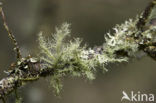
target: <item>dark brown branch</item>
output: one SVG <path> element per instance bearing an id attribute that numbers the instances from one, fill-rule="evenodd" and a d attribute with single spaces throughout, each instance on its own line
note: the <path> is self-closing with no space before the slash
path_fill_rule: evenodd
<path id="1" fill-rule="evenodd" d="M 50 75 L 52 73 L 51 69 L 41 69 L 41 64 L 43 64 L 39 61 L 38 60 L 32 61 L 33 58 L 26 58 L 28 59 L 17 61 L 18 62 L 14 64 L 14 65 L 10 67 L 13 70 L 8 71 L 8 76 L 0 81 L 0 98 L 2 98 L 6 95 L 13 91 L 17 88 L 23 85 L 24 82 L 30 81 L 34 81 L 39 79 L 39 77 Z"/>
<path id="2" fill-rule="evenodd" d="M 142 32 L 144 32 L 144 29 L 148 20 L 150 21 L 149 18 L 150 20 L 150 16 L 152 12 L 152 11 L 156 5 L 156 0 L 153 0 L 153 1 L 149 3 L 149 4 L 145 9 L 142 15 L 140 16 L 138 21 L 136 25 L 138 30 L 140 30 L 141 31 L 139 37 L 140 38 L 134 38 L 136 39 L 140 39 L 144 41 L 144 44 L 139 44 L 140 46 L 139 45 L 140 50 L 142 50 L 148 54 L 149 56 L 155 60 L 156 60 L 156 43 L 154 41 L 150 40 L 146 39 L 148 38 L 143 38 L 141 35 Z M 153 24 L 151 24 L 151 26 L 156 26 Z M 149 29 L 148 27 L 147 29 Z"/>
<path id="3" fill-rule="evenodd" d="M 11 66 L 9 72 L 8 70 L 8 75 L 7 77 L 2 79 L 0 82 L 0 99 L 2 99 L 7 95 L 9 94 L 17 88 L 20 87 L 27 82 L 35 81 L 42 77 L 45 77 L 54 75 L 54 70 L 56 70 L 56 68 L 48 68 L 42 65 L 44 64 L 45 64 L 45 63 L 41 61 L 36 59 L 37 58 L 33 58 L 29 56 L 29 57 L 26 58 L 22 58 L 12 65 Z M 98 47 L 93 50 L 98 54 L 102 52 L 103 51 L 103 47 Z M 66 66 L 68 66 L 71 64 L 66 64 Z M 66 68 L 65 66 L 64 68 L 60 68 L 62 69 Z M 72 65 L 76 65 L 78 64 L 74 64 Z M 89 59 L 91 59 L 90 57 Z"/>
<path id="4" fill-rule="evenodd" d="M 149 15 L 150 16 L 152 11 L 156 4 L 156 0 L 154 0 L 151 2 L 150 3 L 146 8 L 143 13 L 139 18 L 139 20 L 137 24 L 137 28 L 142 31 L 143 31 L 143 29 L 145 25 L 146 24 L 148 19 L 149 19 Z"/>
<path id="5" fill-rule="evenodd" d="M 35 81 L 42 77 L 52 76 L 54 73 L 55 68 L 48 68 L 43 66 L 44 62 L 40 61 L 41 60 L 36 60 L 36 59 L 29 56 L 30 57 L 20 59 L 20 60 L 15 63 L 9 68 L 12 69 L 8 71 L 8 76 L 0 81 L 0 99 L 2 99 L 7 95 L 9 94 L 17 88 L 21 87 L 22 86 L 27 82 L 30 82 Z M 153 56 L 153 50 L 150 49 L 150 45 L 145 44 L 144 45 L 140 45 L 140 50 L 142 50 L 152 56 L 150 57 L 156 58 L 156 55 Z M 117 56 L 126 57 L 127 57 L 127 55 L 126 51 L 122 50 L 121 51 L 117 51 L 116 54 Z M 97 47 L 94 49 L 95 53 L 99 54 L 103 52 L 103 47 L 101 46 L 99 47 Z M 156 45 L 154 44 L 156 43 L 152 44 L 151 45 Z M 156 53 L 155 51 L 154 55 Z M 89 59 L 91 59 L 90 57 Z"/>

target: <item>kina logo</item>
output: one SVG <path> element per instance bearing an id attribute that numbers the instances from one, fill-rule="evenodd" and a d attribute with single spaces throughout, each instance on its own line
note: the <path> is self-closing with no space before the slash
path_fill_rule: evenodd
<path id="1" fill-rule="evenodd" d="M 154 94 L 148 94 L 142 93 L 139 91 L 135 93 L 134 91 L 131 91 L 129 94 L 124 91 L 122 91 L 122 95 L 123 95 L 121 99 L 121 101 L 125 101 L 138 102 L 148 102 L 148 103 L 150 102 L 154 102 L 155 99 Z"/>

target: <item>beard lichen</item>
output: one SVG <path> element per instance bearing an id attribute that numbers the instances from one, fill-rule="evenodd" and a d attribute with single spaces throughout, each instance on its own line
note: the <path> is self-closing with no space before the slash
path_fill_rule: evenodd
<path id="1" fill-rule="evenodd" d="M 61 90 L 62 86 L 60 83 L 61 78 L 67 75 L 68 74 L 72 76 L 83 76 L 88 78 L 89 79 L 94 79 L 93 71 L 89 64 L 88 60 L 85 60 L 82 56 L 82 51 L 86 50 L 85 49 L 85 47 L 81 47 L 80 44 L 81 44 L 81 40 L 77 38 L 72 41 L 68 41 L 70 42 L 68 43 L 65 42 L 65 38 L 68 36 L 70 36 L 70 33 L 69 24 L 65 23 L 59 28 L 56 28 L 56 32 L 53 36 L 52 34 L 52 39 L 45 39 L 42 35 L 42 33 L 39 34 L 39 41 L 41 53 L 40 60 L 45 63 L 43 63 L 44 69 L 46 65 L 47 67 L 48 68 L 53 69 L 53 75 L 51 81 L 52 86 L 56 89 L 55 90 L 56 94 L 59 94 L 60 90 Z"/>
<path id="2" fill-rule="evenodd" d="M 69 30 L 70 25 L 67 23 L 62 24 L 61 28 L 56 28 L 56 33 L 52 34 L 52 38 L 47 39 L 42 36 L 42 33 L 39 34 L 39 38 L 40 54 L 40 60 L 44 63 L 41 65 L 45 68 L 46 67 L 53 70 L 53 76 L 52 74 L 51 84 L 55 89 L 56 94 L 59 94 L 62 87 L 61 81 L 62 77 L 68 75 L 80 77 L 85 77 L 90 80 L 93 80 L 95 77 L 96 67 L 101 66 L 102 66 L 104 71 L 107 71 L 106 64 L 111 63 L 127 61 L 129 57 L 133 56 L 136 51 L 138 51 L 138 45 L 135 40 L 130 38 L 132 35 L 136 35 L 138 34 L 133 34 L 137 32 L 136 25 L 136 21 L 134 21 L 130 19 L 130 20 L 119 26 L 118 24 L 115 28 L 114 27 L 115 32 L 112 36 L 109 32 L 107 35 L 107 37 L 105 37 L 106 42 L 104 43 L 102 47 L 98 47 L 93 49 L 92 48 L 88 48 L 85 46 L 81 46 L 81 40 L 78 38 L 76 38 L 67 42 L 65 40 L 67 36 L 70 36 L 71 32 L 70 28 Z"/>
<path id="3" fill-rule="evenodd" d="M 60 28 L 56 28 L 56 33 L 53 34 L 51 38 L 47 39 L 40 32 L 39 37 L 39 42 L 40 52 L 39 59 L 30 56 L 23 58 L 21 54 L 16 40 L 14 36 L 7 25 L 5 16 L 1 6 L 0 11 L 5 28 L 8 33 L 9 37 L 13 42 L 15 49 L 17 53 L 17 61 L 12 64 L 10 70 L 6 71 L 7 77 L 2 79 L 0 82 L 0 99 L 5 103 L 5 96 L 15 90 L 16 99 L 16 103 L 22 102 L 22 99 L 17 94 L 16 88 L 23 86 L 26 82 L 38 80 L 41 77 L 51 76 L 51 81 L 50 83 L 54 89 L 56 94 L 59 94 L 62 87 L 62 80 L 64 76 L 70 76 L 85 77 L 90 80 L 92 80 L 95 78 L 95 74 L 97 70 L 98 66 L 102 66 L 104 71 L 108 71 L 106 66 L 110 63 L 123 62 L 134 56 L 136 52 L 142 50 L 155 60 L 156 60 L 156 21 L 155 16 L 156 4 L 156 0 L 153 0 L 146 8 L 143 13 L 134 20 L 130 19 L 131 20 L 125 22 L 124 24 L 118 25 L 114 28 L 114 34 L 107 33 L 105 36 L 105 43 L 101 46 L 93 48 L 89 48 L 81 45 L 81 41 L 78 37 L 73 40 L 68 40 L 70 41 L 65 40 L 67 36 L 70 36 L 71 32 L 69 28 L 70 25 L 68 23 L 64 23 Z"/>

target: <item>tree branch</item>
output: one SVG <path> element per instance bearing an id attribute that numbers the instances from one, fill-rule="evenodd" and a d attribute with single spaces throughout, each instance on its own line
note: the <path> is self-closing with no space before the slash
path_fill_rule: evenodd
<path id="1" fill-rule="evenodd" d="M 7 77 L 3 78 L 0 82 L 0 99 L 4 100 L 4 97 L 23 85 L 28 82 L 35 81 L 42 77 L 52 76 L 52 85 L 56 90 L 58 94 L 62 86 L 59 83 L 61 78 L 67 75 L 76 76 L 81 76 L 85 77 L 89 79 L 94 79 L 97 66 L 102 66 L 104 71 L 108 70 L 104 67 L 108 64 L 111 63 L 128 61 L 129 58 L 135 57 L 135 53 L 139 51 L 143 51 L 156 60 L 156 36 L 155 38 L 156 30 L 156 26 L 151 24 L 149 28 L 143 29 L 146 25 L 150 15 L 156 4 L 156 0 L 153 0 L 145 10 L 141 16 L 135 20 L 130 20 L 121 25 L 117 25 L 114 29 L 115 32 L 112 36 L 109 32 L 105 38 L 106 42 L 101 46 L 93 48 L 88 48 L 84 46 L 81 46 L 81 40 L 75 38 L 74 41 L 66 42 L 64 40 L 70 33 L 69 25 L 66 23 L 61 26 L 61 28 L 56 28 L 56 32 L 50 40 L 45 39 L 42 35 L 42 33 L 39 34 L 39 39 L 40 57 L 36 58 L 29 56 L 25 58 L 19 58 L 16 62 L 12 64 L 7 72 Z M 3 13 L 1 8 L 2 17 L 5 22 Z M 8 32 L 8 27 L 4 23 L 4 25 Z M 12 35 L 9 31 L 9 37 L 12 37 Z M 18 49 L 18 44 L 14 46 Z M 15 45 L 17 44 L 15 40 Z M 16 40 L 13 38 L 10 39 Z"/>

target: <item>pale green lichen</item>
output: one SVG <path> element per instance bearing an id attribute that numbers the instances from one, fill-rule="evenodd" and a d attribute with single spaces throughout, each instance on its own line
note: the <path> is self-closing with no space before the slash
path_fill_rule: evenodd
<path id="1" fill-rule="evenodd" d="M 41 55 L 40 59 L 45 62 L 43 65 L 48 67 L 54 69 L 54 74 L 52 77 L 51 85 L 55 88 L 57 94 L 60 90 L 62 86 L 61 87 L 60 81 L 59 83 L 61 77 L 65 76 L 66 74 L 70 74 L 73 76 L 85 76 L 89 79 L 93 79 L 94 77 L 92 71 L 90 67 L 87 63 L 88 63 L 81 59 L 81 52 L 86 48 L 80 46 L 81 41 L 78 39 L 74 39 L 74 41 L 70 41 L 69 43 L 65 43 L 64 41 L 65 37 L 70 35 L 69 24 L 66 23 L 62 25 L 61 28 L 56 28 L 56 33 L 53 35 L 51 40 L 47 40 L 43 37 L 41 33 L 39 35 L 39 40 L 42 57 Z"/>
<path id="2" fill-rule="evenodd" d="M 149 39 L 151 41 L 156 42 L 156 36 L 155 32 L 156 30 L 156 26 L 152 26 L 150 27 L 142 33 L 142 36 L 145 38 Z"/>
<path id="3" fill-rule="evenodd" d="M 45 66 L 50 69 L 53 69 L 53 75 L 51 80 L 51 84 L 55 89 L 56 94 L 60 94 L 59 93 L 62 87 L 61 80 L 64 76 L 68 75 L 81 77 L 85 77 L 91 80 L 95 78 L 96 67 L 100 65 L 105 69 L 102 70 L 107 71 L 107 69 L 105 66 L 109 63 L 120 62 L 127 61 L 127 56 L 133 56 L 133 55 L 138 49 L 138 45 L 134 40 L 130 40 L 126 37 L 131 36 L 137 31 L 135 24 L 136 26 L 136 21 L 132 21 L 131 19 L 120 26 L 118 25 L 114 28 L 115 32 L 112 36 L 109 32 L 107 35 L 107 37 L 105 37 L 106 41 L 100 51 L 99 48 L 95 49 L 91 49 L 91 48 L 87 49 L 86 46 L 80 46 L 81 42 L 81 40 L 77 38 L 72 41 L 65 42 L 65 38 L 70 35 L 71 32 L 69 28 L 69 24 L 65 23 L 59 28 L 56 28 L 56 33 L 52 35 L 52 38 L 46 39 L 42 36 L 42 33 L 39 34 L 39 41 L 41 53 L 40 58 L 42 62 L 43 60 L 43 66 Z M 119 56 L 115 53 L 120 50 L 124 50 L 124 52 L 128 52 L 126 56 Z"/>
<path id="4" fill-rule="evenodd" d="M 134 35 L 134 37 L 137 32 L 136 25 L 136 21 L 133 21 L 131 18 L 130 20 L 125 22 L 124 24 L 120 25 L 118 25 L 114 28 L 115 32 L 112 36 L 109 32 L 107 35 L 109 37 L 105 37 L 106 41 L 105 45 L 104 43 L 104 48 L 106 52 L 108 52 L 110 56 L 113 56 L 116 51 L 123 50 L 127 52 L 129 56 L 132 56 L 138 49 L 138 45 L 133 38 L 129 38 L 133 35 Z M 124 60 L 128 59 L 125 56 L 124 59 L 122 56 L 121 61 Z"/>

